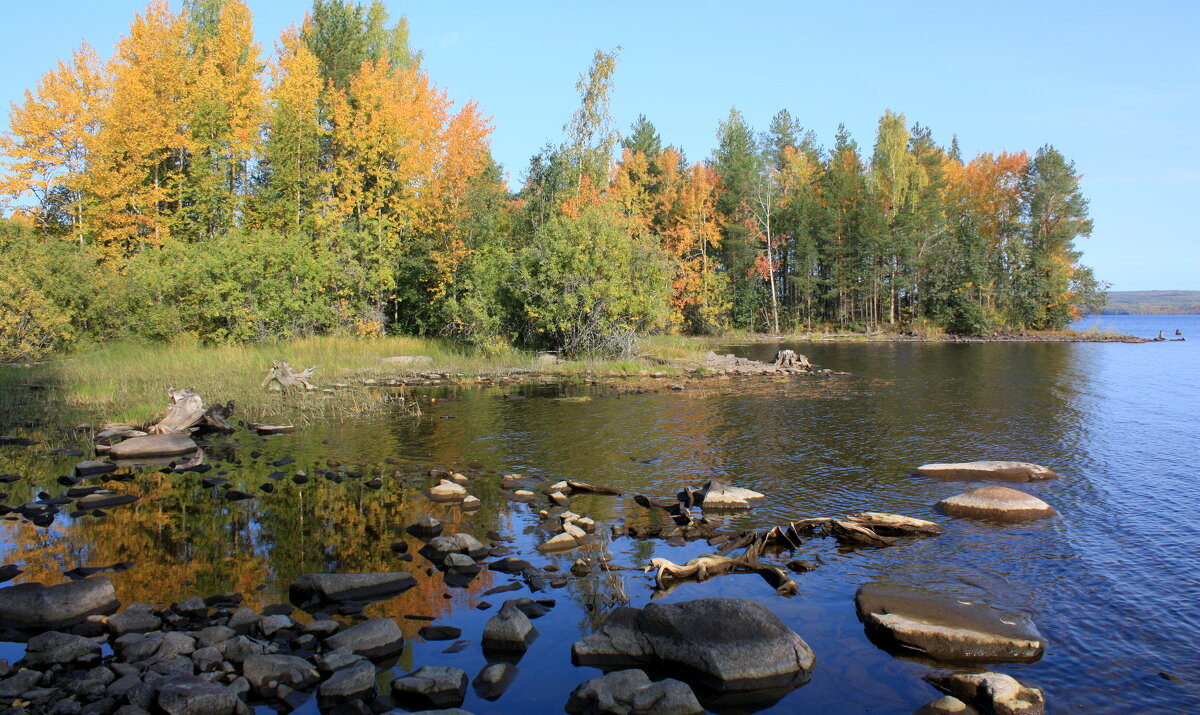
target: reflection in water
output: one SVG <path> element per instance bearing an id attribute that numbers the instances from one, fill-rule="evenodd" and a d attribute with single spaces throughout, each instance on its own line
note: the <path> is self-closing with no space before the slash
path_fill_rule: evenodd
<path id="1" fill-rule="evenodd" d="M 206 474 L 141 471 L 131 482 L 106 482 L 106 487 L 142 496 L 102 517 L 59 518 L 50 529 L 0 521 L 2 563 L 19 563 L 26 572 L 14 581 L 62 582 L 68 569 L 133 561 L 135 567 L 111 575 L 123 601 L 179 601 L 191 595 L 239 590 L 256 607 L 286 599 L 286 585 L 303 572 L 409 570 L 420 584 L 404 595 L 368 606 L 365 614 L 395 617 L 410 638 L 428 617 L 459 626 L 473 645 L 456 654 L 413 637 L 400 666 L 455 665 L 473 673 L 485 663 L 477 638 L 497 605 L 521 592 L 482 595 L 517 578 L 485 571 L 464 588 L 451 588 L 421 555 L 406 563 L 390 547 L 396 540 L 421 545 L 403 530 L 425 512 L 484 540 L 491 529 L 513 537 L 512 552 L 564 576 L 576 558 L 609 555 L 616 565 L 639 568 L 656 555 L 681 563 L 712 550 L 703 541 L 678 546 L 606 536 L 582 553 L 539 555 L 534 547 L 547 537 L 532 509 L 502 499 L 497 474 L 511 471 L 552 478 L 573 478 L 621 489 L 627 496 L 578 495 L 570 508 L 607 525 L 656 519 L 627 498 L 634 493 L 670 496 L 682 486 L 716 476 L 769 495 L 769 506 L 726 518 L 731 529 L 766 527 L 787 520 L 879 510 L 938 520 L 948 534 L 881 550 L 840 551 L 832 542 L 813 541 L 797 556 L 823 565 L 798 577 L 800 597 L 777 598 L 756 574 L 682 585 L 666 602 L 718 595 L 750 598 L 768 606 L 808 641 L 818 656 L 811 683 L 785 696 L 773 710 L 908 711 L 936 696 L 919 678 L 928 666 L 886 654 L 870 644 L 854 614 L 853 591 L 867 581 L 910 583 L 991 602 L 1029 616 L 1050 639 L 1046 657 L 1037 664 L 998 668 L 1046 689 L 1055 708 L 1177 710 L 1200 702 L 1200 676 L 1191 647 L 1200 631 L 1190 615 L 1200 572 L 1187 555 L 1198 536 L 1200 489 L 1180 463 L 1198 438 L 1190 413 L 1199 402 L 1193 345 L 1028 345 L 828 344 L 789 345 L 821 365 L 855 373 L 848 378 L 713 382 L 677 393 L 618 395 L 603 388 L 529 387 L 524 401 L 502 400 L 500 391 L 441 389 L 420 423 L 384 419 L 313 428 L 303 433 L 266 438 L 243 434 L 211 443 Z M 543 634 L 521 661 L 522 675 L 496 704 L 469 695 L 465 708 L 473 712 L 558 711 L 573 687 L 597 671 L 570 666 L 569 643 L 598 624 L 623 593 L 638 607 L 650 599 L 647 576 L 632 569 L 605 576 L 595 573 L 534 595 L 559 602 L 536 626 Z M 1059 519 L 1007 526 L 944 518 L 931 509 L 936 501 L 974 485 L 909 476 L 917 463 L 985 459 L 1022 459 L 1052 466 L 1064 478 L 1020 487 L 1057 507 Z M 0 467 L 27 478 L 5 487 L 10 505 L 62 490 L 53 480 L 74 462 L 41 447 L 2 447 Z M 484 504 L 476 514 L 429 502 L 420 494 L 434 465 L 471 474 L 471 490 Z M 255 498 L 228 502 L 221 487 L 204 487 L 201 480 L 218 476 Z M 753 357 L 771 355 L 777 345 L 734 348 Z M 297 461 L 281 468 L 269 464 L 282 455 Z M 297 469 L 309 474 L 306 485 L 291 481 Z M 376 474 L 384 483 L 378 491 L 364 486 Z M 319 469 L 345 475 L 331 482 Z M 548 399 L 587 395 L 588 401 Z"/>

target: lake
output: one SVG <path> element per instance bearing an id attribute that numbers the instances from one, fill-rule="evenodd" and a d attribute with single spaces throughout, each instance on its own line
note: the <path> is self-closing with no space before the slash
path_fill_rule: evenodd
<path id="1" fill-rule="evenodd" d="M 512 473 L 576 479 L 621 489 L 626 495 L 576 497 L 571 509 L 606 524 L 647 523 L 652 516 L 631 501 L 633 493 L 664 496 L 714 477 L 767 494 L 770 504 L 726 519 L 734 530 L 764 527 L 802 518 L 882 510 L 940 522 L 946 534 L 882 549 L 839 550 L 832 540 L 811 540 L 795 556 L 821 563 L 815 571 L 795 575 L 801 594 L 781 598 L 757 575 L 728 576 L 681 586 L 662 599 L 669 603 L 715 595 L 747 597 L 768 607 L 812 646 L 818 660 L 810 682 L 761 712 L 909 712 L 939 695 L 920 678 L 931 666 L 887 653 L 869 642 L 855 613 L 854 592 L 865 582 L 900 583 L 985 601 L 1029 616 L 1048 640 L 1039 663 L 993 667 L 1045 690 L 1050 709 L 1090 712 L 1176 712 L 1200 709 L 1199 602 L 1200 484 L 1188 455 L 1200 445 L 1200 316 L 1098 316 L 1079 323 L 1145 337 L 1181 330 L 1187 342 L 934 344 L 825 342 L 788 345 L 820 365 L 852 376 L 693 383 L 686 390 L 623 394 L 609 387 L 572 384 L 501 389 L 428 388 L 423 419 L 375 419 L 309 427 L 297 433 L 263 438 L 241 432 L 207 447 L 207 474 L 145 471 L 110 487 L 142 496 L 102 518 L 58 519 L 49 529 L 0 520 L 0 564 L 19 564 L 26 572 L 13 581 L 61 582 L 72 568 L 134 562 L 129 569 L 110 574 L 122 602 L 174 603 L 190 596 L 238 590 L 255 607 L 287 600 L 287 584 L 306 571 L 413 571 L 419 586 L 365 613 L 395 617 L 410 640 L 395 673 L 426 665 L 456 665 L 472 676 L 487 663 L 478 644 L 483 625 L 506 598 L 528 595 L 528 589 L 484 597 L 483 592 L 512 579 L 486 570 L 465 588 L 447 587 L 421 556 L 406 564 L 388 547 L 399 540 L 421 545 L 403 530 L 425 512 L 483 539 L 490 529 L 512 539 L 515 554 L 566 573 L 580 553 L 539 556 L 534 547 L 546 538 L 529 507 L 502 499 L 497 474 Z M 572 688 L 600 671 L 571 665 L 570 643 L 597 626 L 622 591 L 636 607 L 650 601 L 652 580 L 639 569 L 619 572 L 621 580 L 590 575 L 535 595 L 557 600 L 552 612 L 534 622 L 541 634 L 518 664 L 521 671 L 503 698 L 489 703 L 469 690 L 463 708 L 475 714 L 560 712 Z M 910 475 L 920 463 L 1009 458 L 1047 465 L 1063 478 L 1017 486 L 1053 505 L 1059 516 L 1012 526 L 944 517 L 932 505 L 976 485 Z M 0 471 L 26 477 L 4 487 L 9 505 L 65 490 L 54 481 L 79 459 L 48 451 L 85 443 L 0 447 Z M 470 489 L 484 504 L 474 515 L 430 502 L 419 492 L 430 481 L 405 482 L 434 466 L 474 473 Z M 679 563 L 713 550 L 702 541 L 679 546 L 621 538 L 599 542 L 615 564 L 639 568 L 658 555 Z M 404 617 L 421 616 L 461 628 L 469 646 L 456 654 L 416 636 L 423 621 Z M 232 503 L 200 481 L 218 475 L 256 498 Z M 290 479 L 297 469 L 348 469 L 340 484 L 318 477 L 301 486 Z M 777 344 L 729 347 L 747 357 L 770 357 Z M 21 644 L 0 645 L 0 657 L 20 658 Z M 384 481 L 377 491 L 363 485 L 376 472 Z"/>

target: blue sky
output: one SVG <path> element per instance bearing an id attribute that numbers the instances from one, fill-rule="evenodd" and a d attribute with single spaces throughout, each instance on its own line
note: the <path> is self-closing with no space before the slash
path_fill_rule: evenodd
<path id="1" fill-rule="evenodd" d="M 736 105 L 759 130 L 784 107 L 828 144 L 842 121 L 869 155 L 878 118 L 889 107 L 931 128 L 942 144 L 957 134 L 965 157 L 983 151 L 1031 151 L 1049 142 L 1077 163 L 1096 227 L 1092 238 L 1078 242 L 1087 263 L 1117 290 L 1200 289 L 1200 230 L 1195 216 L 1200 197 L 1200 2 L 844 2 L 512 2 L 453 2 L 387 2 L 393 16 L 406 15 L 429 75 L 457 99 L 475 98 L 494 119 L 493 153 L 518 184 L 529 157 L 548 141 L 556 142 L 577 101 L 574 84 L 596 48 L 621 47 L 611 111 L 622 130 L 642 112 L 656 125 L 665 142 L 681 147 L 692 161 L 710 155 L 718 122 Z M 0 4 L 0 100 L 4 108 L 84 38 L 106 57 L 143 0 L 57 0 L 35 3 L 10 1 Z M 309 0 L 249 0 L 260 42 L 269 51 L 281 28 L 301 19 Z"/>

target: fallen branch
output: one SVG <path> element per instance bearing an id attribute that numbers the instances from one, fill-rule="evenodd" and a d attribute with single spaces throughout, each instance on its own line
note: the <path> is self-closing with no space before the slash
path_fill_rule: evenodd
<path id="1" fill-rule="evenodd" d="M 316 369 L 316 366 L 309 367 L 299 372 L 295 372 L 286 361 L 274 361 L 262 385 L 264 387 L 273 382 L 277 383 L 281 389 L 286 390 L 295 387 L 301 387 L 306 390 L 318 389 L 309 381 Z"/>
<path id="2" fill-rule="evenodd" d="M 747 553 L 735 558 L 715 554 L 697 557 L 680 566 L 665 558 L 654 558 L 644 571 L 657 570 L 655 577 L 655 589 L 666 593 L 686 581 L 703 581 L 712 577 L 731 573 L 748 572 L 758 573 L 775 588 L 778 595 L 792 596 L 799 593 L 799 588 L 795 581 L 781 569 L 773 565 L 760 563 L 752 554 Z"/>

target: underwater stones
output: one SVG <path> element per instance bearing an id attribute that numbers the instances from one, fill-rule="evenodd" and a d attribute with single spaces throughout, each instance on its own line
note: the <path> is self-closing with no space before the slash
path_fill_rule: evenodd
<path id="1" fill-rule="evenodd" d="M 523 611 L 512 601 L 507 601 L 498 613 L 490 619 L 485 626 L 482 638 L 482 645 L 485 651 L 517 652 L 522 654 L 539 634 Z"/>
<path id="2" fill-rule="evenodd" d="M 79 462 L 75 465 L 74 472 L 77 477 L 89 477 L 109 473 L 117 469 L 117 465 L 107 461 L 87 460 Z"/>
<path id="3" fill-rule="evenodd" d="M 1003 486 L 985 486 L 941 500 L 936 505 L 939 510 L 950 516 L 984 519 L 1009 523 L 1041 519 L 1055 515 L 1056 511 L 1042 500 L 1020 491 Z"/>
<path id="4" fill-rule="evenodd" d="M 653 683 L 643 670 L 631 669 L 612 672 L 585 682 L 574 689 L 564 709 L 573 715 L 697 715 L 705 712 L 690 687 L 681 681 L 669 678 Z"/>
<path id="5" fill-rule="evenodd" d="M 922 676 L 925 680 L 947 694 L 960 700 L 982 712 L 997 715 L 1042 715 L 1046 712 L 1044 694 L 1041 689 L 1025 686 L 1011 676 L 993 672 L 972 673 L 950 672 L 936 672 Z"/>
<path id="6" fill-rule="evenodd" d="M 325 646 L 327 650 L 347 649 L 356 654 L 373 659 L 382 659 L 400 652 L 404 649 L 404 637 L 395 621 L 387 618 L 373 618 L 350 627 L 326 639 Z"/>
<path id="7" fill-rule="evenodd" d="M 1027 482 L 1059 478 L 1058 474 L 1043 466 L 1031 463 L 1012 461 L 977 461 L 962 463 L 937 463 L 923 465 L 914 469 L 914 474 L 948 480 L 959 480 L 968 481 L 986 479 L 998 479 L 1015 482 Z"/>
<path id="8" fill-rule="evenodd" d="M 1022 616 L 1001 611 L 989 605 L 931 593 L 917 588 L 868 583 L 857 591 L 855 602 L 859 617 L 870 637 L 882 645 L 923 654 L 935 660 L 954 663 L 995 662 L 1034 662 L 1041 658 L 1046 642 L 1032 622 Z"/>
<path id="9" fill-rule="evenodd" d="M 640 665 L 648 665 L 676 669 L 697 677 L 714 690 L 725 691 L 797 687 L 807 681 L 815 661 L 813 653 L 804 640 L 764 606 L 746 599 L 730 598 L 709 598 L 670 604 L 649 603 L 644 609 L 625 607 L 614 610 L 599 630 L 573 644 L 572 653 L 574 663 L 605 668 Z"/>
<path id="10" fill-rule="evenodd" d="M 416 581 L 408 572 L 389 572 L 385 573 L 318 573 L 302 575 L 289 585 L 289 598 L 296 605 L 353 600 L 375 600 L 398 594 L 416 585 Z"/>
<path id="11" fill-rule="evenodd" d="M 129 438 L 112 446 L 107 456 L 117 459 L 133 459 L 151 457 L 162 457 L 186 454 L 196 451 L 199 447 L 187 434 L 157 434 Z"/>
<path id="12" fill-rule="evenodd" d="M 481 669 L 472 682 L 472 687 L 476 695 L 486 700 L 493 701 L 499 698 L 511 684 L 519 672 L 519 668 L 515 665 L 505 662 L 496 662 L 488 665 Z"/>
<path id="13" fill-rule="evenodd" d="M 91 615 L 110 613 L 116 610 L 120 605 L 110 580 L 105 576 L 96 576 L 78 580 L 47 587 L 40 583 L 31 582 L 0 589 L 0 626 L 28 630 L 50 630 L 76 624 Z"/>

